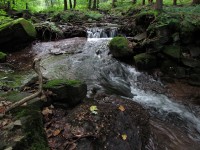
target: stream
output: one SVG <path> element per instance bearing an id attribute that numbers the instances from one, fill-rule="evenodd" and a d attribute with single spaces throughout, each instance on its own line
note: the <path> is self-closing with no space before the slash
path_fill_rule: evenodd
<path id="1" fill-rule="evenodd" d="M 146 73 L 138 72 L 134 67 L 118 61 L 109 54 L 108 43 L 111 39 L 106 36 L 106 38 L 74 38 L 51 42 L 36 43 L 31 49 L 37 56 L 42 58 L 41 64 L 42 66 L 42 72 L 44 76 L 50 79 L 60 78 L 65 79 L 79 79 L 85 81 L 88 86 L 88 97 L 92 97 L 93 91 L 100 92 L 104 92 L 112 95 L 114 94 L 139 103 L 149 111 L 151 118 L 150 117 L 151 133 L 151 138 L 146 149 L 151 150 L 199 150 L 200 138 L 200 119 L 195 114 L 195 110 L 191 111 L 188 107 L 174 101 L 176 100 L 168 98 L 165 94 L 165 88 L 163 84 Z M 100 33 L 91 33 L 97 30 L 91 30 L 89 36 L 92 37 L 102 37 Z M 111 31 L 110 36 L 114 36 L 115 31 Z M 28 78 L 30 78 L 29 74 Z"/>

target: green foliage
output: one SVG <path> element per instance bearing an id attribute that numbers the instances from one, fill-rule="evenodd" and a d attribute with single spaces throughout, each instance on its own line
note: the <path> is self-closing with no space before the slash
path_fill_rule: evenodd
<path id="1" fill-rule="evenodd" d="M 97 12 L 93 11 L 89 12 L 86 12 L 85 17 L 88 19 L 97 20 L 101 20 L 103 16 L 103 15 Z"/>
<path id="2" fill-rule="evenodd" d="M 51 80 L 47 82 L 47 83 L 42 86 L 47 89 L 49 88 L 53 88 L 57 86 L 64 85 L 69 85 L 74 86 L 82 84 L 81 83 L 81 81 L 75 80 L 71 80 L 57 79 L 53 79 L 55 80 Z"/>
<path id="3" fill-rule="evenodd" d="M 1 52 L 0 53 L 0 60 L 6 59 L 5 58 L 7 55 L 5 53 Z"/>
<path id="4" fill-rule="evenodd" d="M 0 25 L 0 30 L 2 30 L 9 27 L 9 28 L 17 24 L 21 24 L 24 29 L 28 35 L 32 37 L 36 37 L 36 31 L 33 25 L 28 21 L 22 18 L 18 18 L 20 19 L 17 19 L 13 21 Z"/>

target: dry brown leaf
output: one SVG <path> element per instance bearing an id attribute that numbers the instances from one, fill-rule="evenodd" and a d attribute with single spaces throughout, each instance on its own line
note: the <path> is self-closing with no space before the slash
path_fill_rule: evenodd
<path id="1" fill-rule="evenodd" d="M 54 112 L 52 110 L 47 107 L 45 107 L 42 112 L 43 116 L 44 115 L 52 114 Z"/>
<path id="2" fill-rule="evenodd" d="M 125 110 L 124 106 L 120 105 L 118 108 L 119 110 L 123 112 L 124 110 L 125 112 Z"/>
<path id="3" fill-rule="evenodd" d="M 53 132 L 53 136 L 57 136 L 61 131 L 58 129 Z"/>

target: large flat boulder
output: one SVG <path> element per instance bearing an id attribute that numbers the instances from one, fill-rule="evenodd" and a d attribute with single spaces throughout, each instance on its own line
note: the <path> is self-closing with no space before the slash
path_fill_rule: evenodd
<path id="1" fill-rule="evenodd" d="M 0 48 L 3 50 L 7 49 L 10 50 L 18 49 L 26 45 L 36 37 L 36 31 L 33 25 L 28 21 L 22 18 L 19 18 L 19 19 L 3 24 L 0 27 Z"/>

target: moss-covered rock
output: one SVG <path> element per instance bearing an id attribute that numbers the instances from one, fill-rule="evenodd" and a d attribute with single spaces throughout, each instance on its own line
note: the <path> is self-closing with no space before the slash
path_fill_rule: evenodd
<path id="1" fill-rule="evenodd" d="M 124 57 L 131 56 L 129 55 L 133 53 L 132 52 L 131 48 L 129 44 L 129 41 L 124 37 L 115 37 L 110 41 L 109 46 L 110 51 L 113 56 L 114 57 L 118 58 L 122 58 Z"/>
<path id="2" fill-rule="evenodd" d="M 156 57 L 150 54 L 144 53 L 140 53 L 142 54 L 135 55 L 134 58 L 135 64 L 137 68 L 143 70 L 143 69 L 146 70 L 151 69 L 157 66 L 157 62 Z"/>
<path id="3" fill-rule="evenodd" d="M 168 45 L 170 46 L 165 46 L 165 47 L 163 51 L 164 54 L 168 55 L 168 56 L 173 58 L 176 59 L 180 59 L 181 55 L 181 51 L 180 46 L 174 45 Z"/>
<path id="4" fill-rule="evenodd" d="M 4 54 L 6 53 L 0 52 L 0 63 L 3 62 L 7 61 L 6 60 L 6 56 L 8 55 Z"/>
<path id="5" fill-rule="evenodd" d="M 87 91 L 87 85 L 84 83 L 80 81 L 76 80 L 69 80 L 55 79 L 47 82 L 43 87 L 44 89 L 52 91 L 54 93 L 51 97 L 54 102 L 62 102 L 67 104 L 71 106 L 73 106 L 79 103 L 86 97 Z"/>
<path id="6" fill-rule="evenodd" d="M 19 45 L 27 45 L 27 41 L 28 42 L 32 40 L 36 37 L 36 31 L 33 25 L 28 21 L 22 18 L 20 18 L 18 19 L 13 21 L 0 25 L 0 48 L 4 49 L 7 48 L 13 49 L 17 47 L 19 47 Z"/>
<path id="7" fill-rule="evenodd" d="M 39 102 L 35 102 L 25 107 L 18 107 L 11 112 L 11 113 L 13 117 L 10 121 L 9 124 L 5 125 L 1 130 L 0 137 L 0 149 L 4 149 L 9 148 L 15 150 L 49 150 L 46 135 L 44 131 L 43 124 L 43 117 L 40 110 L 42 105 L 37 103 Z"/>

